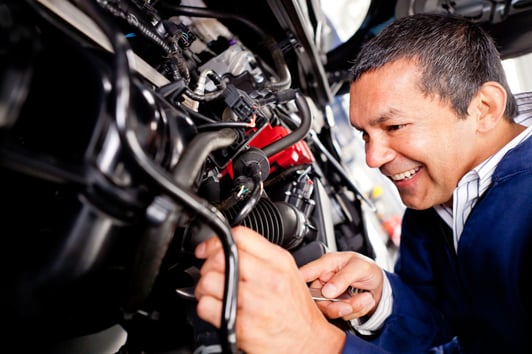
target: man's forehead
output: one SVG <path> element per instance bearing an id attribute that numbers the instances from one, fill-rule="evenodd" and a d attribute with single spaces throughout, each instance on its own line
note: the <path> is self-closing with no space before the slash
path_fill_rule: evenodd
<path id="1" fill-rule="evenodd" d="M 392 68 L 396 68 L 400 67 L 404 70 L 408 70 L 416 73 L 420 78 L 423 71 L 423 67 L 420 62 L 418 56 L 402 56 L 389 61 L 379 66 L 371 68 L 361 73 L 357 80 L 353 81 L 352 84 L 357 82 L 361 80 L 362 78 L 370 76 L 377 76 L 382 72 L 391 70 L 395 74 L 397 75 L 401 73 L 401 71 L 397 71 Z"/>

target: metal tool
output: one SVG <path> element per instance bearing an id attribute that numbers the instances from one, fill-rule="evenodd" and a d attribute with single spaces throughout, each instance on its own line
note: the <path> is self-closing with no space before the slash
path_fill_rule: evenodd
<path id="1" fill-rule="evenodd" d="M 309 288 L 309 290 L 311 294 L 313 300 L 318 301 L 338 301 L 345 300 L 350 298 L 355 294 L 365 291 L 357 288 L 351 287 L 349 287 L 346 291 L 335 298 L 328 298 L 322 295 L 321 290 L 321 288 Z"/>
<path id="2" fill-rule="evenodd" d="M 354 287 L 349 287 L 346 291 L 335 298 L 328 298 L 322 295 L 321 288 L 309 288 L 309 290 L 313 300 L 318 301 L 339 301 L 348 299 L 355 294 L 365 291 Z M 185 299 L 191 300 L 195 300 L 194 289 L 194 285 L 189 287 L 176 288 L 176 293 L 181 297 Z"/>
<path id="3" fill-rule="evenodd" d="M 194 289 L 196 288 L 193 286 L 188 286 L 190 287 L 185 287 L 177 288 L 176 291 L 177 295 L 184 299 L 193 300 L 195 300 Z"/>

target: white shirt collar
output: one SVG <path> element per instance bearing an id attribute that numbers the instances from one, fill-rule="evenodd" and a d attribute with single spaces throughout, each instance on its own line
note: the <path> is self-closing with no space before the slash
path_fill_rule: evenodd
<path id="1" fill-rule="evenodd" d="M 453 207 L 452 209 L 443 205 L 438 205 L 434 207 L 439 216 L 453 229 L 453 236 L 455 249 L 457 249 L 458 242 L 467 218 L 478 199 L 488 188 L 491 183 L 493 173 L 498 164 L 507 152 L 524 141 L 532 135 L 532 93 L 524 93 L 515 95 L 519 109 L 519 115 L 513 120 L 517 123 L 528 127 L 496 153 L 484 161 L 462 177 L 453 193 Z"/>

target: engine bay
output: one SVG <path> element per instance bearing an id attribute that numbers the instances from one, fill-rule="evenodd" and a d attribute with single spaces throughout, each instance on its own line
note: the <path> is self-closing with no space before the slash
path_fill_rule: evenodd
<path id="1" fill-rule="evenodd" d="M 231 235 L 231 226 L 247 225 L 292 253 L 298 265 L 304 264 L 331 250 L 355 250 L 374 258 L 361 209 L 362 203 L 372 204 L 348 176 L 335 146 L 327 106 L 342 85 L 349 81 L 346 71 L 338 70 L 332 76 L 324 69 L 323 56 L 310 30 L 316 10 L 291 1 L 182 3 L 130 0 L 64 1 L 44 0 L 2 2 L 1 78 L 0 155 L 1 195 L 5 205 L 3 234 L 8 252 L 14 252 L 4 271 L 7 292 L 9 337 L 29 339 L 20 345 L 42 352 L 56 352 L 57 344 L 120 325 L 128 335 L 122 353 L 194 352 L 211 345 L 222 347 L 224 352 L 234 352 L 234 331 L 238 261 Z M 226 253 L 226 296 L 222 330 L 209 327 L 195 316 L 194 299 L 179 291 L 193 286 L 200 265 L 193 255 L 194 246 L 214 234 L 222 239 Z"/>

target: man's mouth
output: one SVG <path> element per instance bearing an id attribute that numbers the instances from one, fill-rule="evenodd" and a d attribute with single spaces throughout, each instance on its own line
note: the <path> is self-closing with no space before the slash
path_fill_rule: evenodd
<path id="1" fill-rule="evenodd" d="M 389 176 L 392 180 L 392 181 L 396 182 L 410 179 L 411 178 L 419 171 L 420 167 L 416 167 L 407 171 Z"/>

